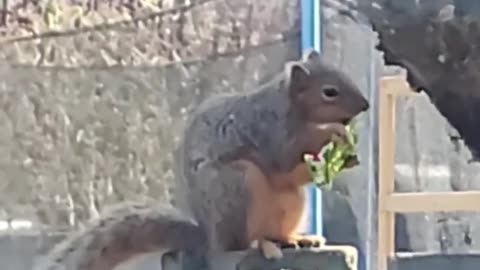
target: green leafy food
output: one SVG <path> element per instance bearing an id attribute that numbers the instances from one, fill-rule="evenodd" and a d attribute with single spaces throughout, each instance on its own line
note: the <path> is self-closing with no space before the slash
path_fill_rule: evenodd
<path id="1" fill-rule="evenodd" d="M 334 180 L 341 171 L 355 166 L 359 164 L 357 153 L 358 136 L 353 123 L 347 126 L 346 125 L 347 135 L 347 142 L 345 143 L 332 142 L 325 146 L 319 154 L 317 159 L 311 155 L 305 155 L 304 160 L 308 165 L 313 182 L 319 187 L 330 189 Z"/>

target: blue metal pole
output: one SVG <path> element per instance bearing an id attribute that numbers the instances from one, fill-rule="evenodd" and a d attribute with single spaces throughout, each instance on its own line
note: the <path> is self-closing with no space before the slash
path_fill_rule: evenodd
<path id="1" fill-rule="evenodd" d="M 322 29 L 321 14 L 321 0 L 312 0 L 314 5 L 313 10 L 313 41 L 314 49 L 319 52 L 323 52 L 322 44 L 322 40 L 321 38 L 323 33 Z M 316 187 L 312 187 L 312 188 L 316 194 L 314 202 L 316 206 L 315 208 L 316 212 L 314 212 L 315 222 L 316 227 L 315 232 L 316 234 L 323 235 L 323 214 L 322 195 L 322 191 Z"/>
<path id="2" fill-rule="evenodd" d="M 312 48 L 320 52 L 322 51 L 321 40 L 322 31 L 321 30 L 321 12 L 320 8 L 321 4 L 321 0 L 301 0 L 301 40 L 302 52 Z M 307 194 L 308 213 L 310 224 L 309 223 L 308 233 L 313 234 L 323 235 L 322 191 L 313 186 L 309 186 Z"/>
<path id="3" fill-rule="evenodd" d="M 309 49 L 313 48 L 314 44 L 313 43 L 313 12 L 314 4 L 313 4 L 315 0 L 302 0 L 301 3 L 301 40 L 302 52 Z"/>

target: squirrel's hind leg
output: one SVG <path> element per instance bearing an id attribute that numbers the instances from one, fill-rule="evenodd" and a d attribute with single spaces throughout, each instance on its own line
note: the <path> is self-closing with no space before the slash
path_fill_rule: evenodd
<path id="1" fill-rule="evenodd" d="M 264 239 L 262 240 L 257 240 L 253 242 L 251 247 L 254 248 L 258 249 L 266 259 L 280 259 L 283 257 L 283 253 L 280 247 L 275 243 L 271 241 Z"/>

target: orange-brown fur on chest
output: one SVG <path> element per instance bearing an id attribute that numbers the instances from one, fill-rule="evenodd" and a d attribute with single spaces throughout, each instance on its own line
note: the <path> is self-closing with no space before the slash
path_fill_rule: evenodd
<path id="1" fill-rule="evenodd" d="M 251 194 L 251 198 L 247 214 L 247 233 L 249 242 L 266 238 L 273 239 L 287 239 L 295 233 L 301 224 L 303 215 L 305 198 L 304 187 L 310 180 L 308 169 L 304 163 L 300 164 L 291 171 L 287 173 L 266 175 L 257 166 L 250 162 L 246 161 L 238 161 L 246 170 L 245 180 Z"/>

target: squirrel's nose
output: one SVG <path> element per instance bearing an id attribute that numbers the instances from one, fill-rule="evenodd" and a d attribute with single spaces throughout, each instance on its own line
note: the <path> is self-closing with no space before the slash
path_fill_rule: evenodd
<path id="1" fill-rule="evenodd" d="M 368 110 L 370 106 L 368 100 L 362 97 L 362 102 L 361 102 L 362 104 L 361 111 L 366 111 Z"/>

